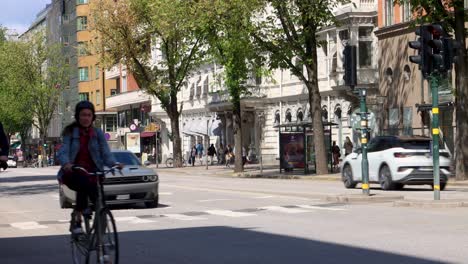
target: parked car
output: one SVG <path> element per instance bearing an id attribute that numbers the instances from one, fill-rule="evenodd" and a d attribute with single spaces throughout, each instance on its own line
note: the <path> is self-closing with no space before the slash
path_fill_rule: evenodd
<path id="1" fill-rule="evenodd" d="M 143 202 L 149 208 L 157 207 L 159 202 L 159 179 L 158 175 L 154 170 L 142 165 L 139 159 L 134 154 L 129 151 L 123 150 L 112 150 L 112 153 L 117 161 L 125 165 L 122 171 L 122 175 L 117 171 L 114 176 L 111 173 L 107 174 L 103 184 L 105 197 L 108 204 L 131 204 Z M 65 186 L 67 185 L 59 184 L 60 206 L 63 208 L 72 208 L 72 204 L 75 203 L 75 199 L 76 195 L 74 191 Z"/>
<path id="2" fill-rule="evenodd" d="M 379 183 L 382 189 L 387 190 L 400 189 L 407 185 L 433 185 L 433 160 L 431 152 L 431 139 L 427 137 L 415 136 L 378 136 L 370 140 L 368 147 L 369 183 Z M 341 165 L 342 180 L 346 188 L 353 188 L 362 181 L 361 164 L 362 160 L 361 148 L 346 156 Z M 446 186 L 448 179 L 451 174 L 451 167 L 452 163 L 450 153 L 446 151 L 442 145 L 440 145 L 440 189 L 443 190 Z"/>
<path id="3" fill-rule="evenodd" d="M 15 157 L 13 156 L 8 156 L 8 160 L 7 163 L 8 167 L 13 168 L 17 168 L 17 162 Z"/>

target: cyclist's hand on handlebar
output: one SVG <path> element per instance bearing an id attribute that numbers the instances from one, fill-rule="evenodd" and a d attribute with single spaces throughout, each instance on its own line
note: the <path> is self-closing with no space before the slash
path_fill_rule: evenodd
<path id="1" fill-rule="evenodd" d="M 72 172 L 73 168 L 73 164 L 69 163 L 65 164 L 63 167 L 64 171 L 68 173 Z"/>
<path id="2" fill-rule="evenodd" d="M 120 170 L 122 170 L 124 166 L 122 163 L 116 163 L 115 162 L 114 167 Z"/>

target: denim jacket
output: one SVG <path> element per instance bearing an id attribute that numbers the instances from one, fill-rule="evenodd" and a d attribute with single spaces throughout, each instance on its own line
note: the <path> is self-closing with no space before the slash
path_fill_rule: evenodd
<path id="1" fill-rule="evenodd" d="M 102 130 L 97 128 L 93 128 L 95 133 L 91 136 L 88 144 L 88 148 L 92 159 L 98 170 L 103 170 L 105 166 L 109 167 L 113 166 L 116 162 L 110 150 Z M 58 160 L 61 166 L 62 166 L 68 163 L 74 163 L 80 147 L 80 142 L 79 138 L 80 136 L 79 127 L 74 127 L 72 135 L 63 135 L 63 144 L 58 152 Z M 63 167 L 59 171 L 57 177 L 60 182 L 64 172 L 63 173 Z"/>

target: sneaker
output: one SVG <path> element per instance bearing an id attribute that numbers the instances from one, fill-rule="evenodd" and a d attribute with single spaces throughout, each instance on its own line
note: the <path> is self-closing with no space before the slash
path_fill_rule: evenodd
<path id="1" fill-rule="evenodd" d="M 83 230 L 81 225 L 81 221 L 73 223 L 70 226 L 70 232 L 74 235 L 78 235 L 83 234 Z"/>

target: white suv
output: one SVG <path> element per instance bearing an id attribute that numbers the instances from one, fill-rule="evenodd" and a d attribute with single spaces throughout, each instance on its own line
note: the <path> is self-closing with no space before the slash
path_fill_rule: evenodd
<path id="1" fill-rule="evenodd" d="M 405 185 L 433 185 L 433 161 L 431 153 L 431 139 L 427 137 L 415 136 L 378 136 L 370 140 L 368 146 L 369 182 L 374 183 L 379 183 L 384 190 L 401 189 Z M 343 182 L 346 188 L 354 188 L 362 179 L 361 163 L 362 161 L 361 148 L 346 156 L 341 165 L 342 177 Z M 442 144 L 440 144 L 440 190 L 444 189 L 451 173 L 451 168 L 452 162 L 450 158 L 450 154 L 444 149 Z"/>

